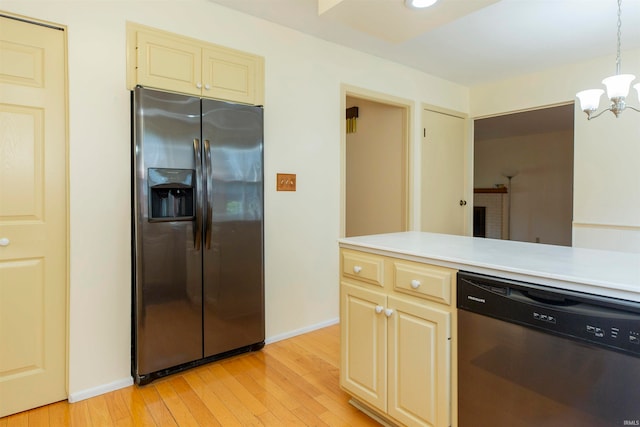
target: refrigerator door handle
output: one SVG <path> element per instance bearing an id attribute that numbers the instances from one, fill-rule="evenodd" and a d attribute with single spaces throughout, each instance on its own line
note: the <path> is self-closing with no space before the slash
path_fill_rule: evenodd
<path id="1" fill-rule="evenodd" d="M 205 248 L 210 250 L 211 246 L 212 220 L 212 206 L 213 202 L 211 199 L 211 190 L 213 186 L 211 164 L 211 158 L 210 141 L 206 139 L 204 141 L 204 168 L 206 184 L 205 185 L 205 200 L 206 210 L 205 233 Z"/>
<path id="2" fill-rule="evenodd" d="M 202 208 L 200 200 L 200 197 L 196 197 L 196 204 L 197 202 L 195 219 L 194 236 L 194 246 L 195 250 L 200 250 L 201 246 L 202 226 Z M 201 155 L 200 140 L 196 138 L 193 141 L 194 156 L 194 160 L 196 171 L 196 179 L 199 183 L 202 175 L 201 168 Z"/>

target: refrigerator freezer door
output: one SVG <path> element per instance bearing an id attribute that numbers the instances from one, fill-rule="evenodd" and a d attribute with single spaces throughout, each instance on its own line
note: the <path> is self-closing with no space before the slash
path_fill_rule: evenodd
<path id="1" fill-rule="evenodd" d="M 204 220 L 205 224 L 203 284 L 204 310 L 204 357 L 211 356 L 264 341 L 263 238 L 263 108 L 202 99 L 202 127 L 204 170 L 208 175 L 205 181 L 206 190 Z"/>
<path id="2" fill-rule="evenodd" d="M 198 230 L 199 218 L 202 214 L 202 193 L 199 189 L 201 169 L 197 161 L 200 135 L 200 99 L 186 96 L 136 88 L 134 92 L 134 171 L 134 249 L 135 253 L 134 302 L 134 373 L 136 381 L 148 374 L 202 358 L 202 262 Z M 150 217 L 150 207 L 164 213 L 158 215 L 163 222 Z M 148 175 L 162 173 L 162 182 Z M 184 196 L 185 190 L 192 191 L 191 199 Z M 163 203 L 170 203 L 166 209 Z M 195 215 L 189 209 L 195 210 Z"/>

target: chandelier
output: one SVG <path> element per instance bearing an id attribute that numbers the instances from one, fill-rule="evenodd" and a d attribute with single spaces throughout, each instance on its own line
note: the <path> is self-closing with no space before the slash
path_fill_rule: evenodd
<path id="1" fill-rule="evenodd" d="M 606 111 L 611 111 L 617 118 L 627 108 L 640 112 L 640 110 L 632 106 L 626 105 L 626 98 L 629 92 L 631 83 L 636 77 L 630 74 L 620 74 L 621 66 L 621 0 L 618 0 L 617 31 L 617 44 L 616 71 L 615 75 L 606 78 L 601 82 L 606 86 L 607 96 L 611 103 L 610 107 L 596 114 L 599 106 L 601 96 L 605 91 L 601 89 L 592 89 L 581 91 L 576 94 L 580 101 L 582 111 L 586 113 L 589 120 L 598 117 Z M 633 86 L 638 92 L 640 97 L 640 82 Z"/>

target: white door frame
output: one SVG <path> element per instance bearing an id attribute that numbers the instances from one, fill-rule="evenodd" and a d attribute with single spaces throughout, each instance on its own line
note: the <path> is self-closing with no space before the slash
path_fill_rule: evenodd
<path id="1" fill-rule="evenodd" d="M 413 138 L 412 125 L 413 121 L 414 105 L 413 101 L 342 83 L 340 101 L 340 132 L 341 136 L 340 149 L 340 227 L 340 237 L 345 237 L 346 233 L 346 122 L 344 114 L 346 107 L 346 98 L 351 97 L 363 99 L 404 109 L 403 159 L 405 172 L 404 181 L 404 216 L 405 230 L 411 230 L 413 227 L 414 215 L 412 214 L 414 203 L 412 195 L 413 187 L 412 183 L 413 171 L 412 162 L 410 161 L 412 149 L 410 142 Z"/>

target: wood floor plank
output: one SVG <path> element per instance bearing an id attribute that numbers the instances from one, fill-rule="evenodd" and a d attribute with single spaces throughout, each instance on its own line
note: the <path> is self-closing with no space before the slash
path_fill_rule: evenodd
<path id="1" fill-rule="evenodd" d="M 312 398 L 318 394 L 314 390 L 305 380 L 303 385 L 300 381 L 294 381 L 298 377 L 291 372 L 282 364 L 276 361 L 272 361 L 268 366 L 269 372 L 269 376 L 285 393 L 285 399 L 290 399 L 296 402 L 296 406 L 304 406 L 313 411 L 322 412 L 327 410 Z M 251 363 L 258 363 L 265 360 L 264 355 L 251 359 Z"/>
<path id="2" fill-rule="evenodd" d="M 315 413 L 311 411 L 305 407 L 299 407 L 294 410 L 295 415 L 307 426 L 324 427 L 329 425 L 320 418 L 321 414 Z"/>
<path id="3" fill-rule="evenodd" d="M 244 426 L 257 426 L 262 424 L 259 420 L 237 397 L 232 391 L 227 388 L 220 378 L 216 377 L 211 369 L 212 365 L 198 372 L 203 381 L 207 384 L 207 388 L 217 395 L 224 404 L 240 422 Z"/>
<path id="4" fill-rule="evenodd" d="M 28 412 L 24 412 L 9 416 L 7 420 L 7 427 L 28 427 Z"/>
<path id="5" fill-rule="evenodd" d="M 158 426 L 165 427 L 177 427 L 177 424 L 156 389 L 151 383 L 138 389 L 143 398 L 145 404 L 152 416 L 154 421 Z"/>
<path id="6" fill-rule="evenodd" d="M 310 396 L 316 396 L 321 394 L 321 391 L 307 382 L 300 376 L 286 363 L 282 361 L 280 352 L 275 350 L 271 352 L 263 352 L 263 359 L 266 365 L 277 368 L 275 372 L 283 376 L 288 381 Z"/>
<path id="7" fill-rule="evenodd" d="M 132 420 L 132 416 L 128 406 L 125 402 L 121 390 L 119 390 L 112 393 L 105 394 L 106 405 L 112 420 L 114 424 L 121 424 L 125 420 Z"/>
<path id="8" fill-rule="evenodd" d="M 113 392 L 121 397 L 121 400 L 130 414 L 131 418 L 136 426 L 151 427 L 156 427 L 157 425 L 146 405 L 143 397 L 136 386 L 130 386 Z"/>
<path id="9" fill-rule="evenodd" d="M 37 425 L 39 426 L 46 427 L 50 426 L 49 410 L 49 406 L 43 406 L 28 412 L 28 424 L 31 426 Z"/>
<path id="10" fill-rule="evenodd" d="M 232 375 L 227 371 L 224 364 L 214 364 L 209 367 L 216 377 L 220 378 L 222 382 L 254 415 L 259 415 L 268 411 L 268 409 L 248 390 Z"/>
<path id="11" fill-rule="evenodd" d="M 269 393 L 249 375 L 245 374 L 240 374 L 235 377 L 242 386 L 246 389 L 269 410 L 263 414 L 259 414 L 259 418 L 264 424 L 271 421 L 272 417 L 274 417 L 280 421 L 281 425 L 300 425 L 302 421 L 291 411 L 286 407 L 282 403 L 279 399 Z M 291 400 L 290 398 L 286 400 Z"/>
<path id="12" fill-rule="evenodd" d="M 58 426 L 66 426 L 70 425 L 70 413 L 69 408 L 70 404 L 66 401 L 63 401 L 48 405 L 49 410 L 50 424 L 51 427 Z"/>
<path id="13" fill-rule="evenodd" d="M 198 374 L 198 369 L 206 369 L 204 368 L 199 368 L 184 374 L 184 378 L 190 385 L 194 391 L 212 413 L 222 426 L 229 427 L 243 427 L 240 422 L 226 406 L 222 400 L 217 395 L 207 388 L 206 384 Z"/>
<path id="14" fill-rule="evenodd" d="M 213 427 L 221 425 L 209 409 L 198 396 L 183 376 L 177 376 L 171 380 L 170 383 L 177 394 L 189 410 L 193 417 L 200 425 Z"/>
<path id="15" fill-rule="evenodd" d="M 347 406 L 341 405 L 326 395 L 317 396 L 317 400 L 321 402 L 323 406 L 327 407 L 330 413 L 336 415 L 350 426 L 359 427 L 378 425 L 378 423 L 354 407 L 350 405 Z"/>
<path id="16" fill-rule="evenodd" d="M 91 426 L 93 425 L 87 402 L 91 399 L 77 402 L 69 406 L 70 425 L 75 426 Z"/>
<path id="17" fill-rule="evenodd" d="M 193 416 L 173 387 L 170 381 L 165 381 L 155 384 L 154 386 L 162 400 L 170 412 L 178 426 L 183 427 L 190 427 L 199 425 L 197 421 Z"/>
<path id="18" fill-rule="evenodd" d="M 86 401 L 91 419 L 93 425 L 98 426 L 108 426 L 113 424 L 113 421 L 109 412 L 106 400 L 106 395 L 101 395 Z"/>
<path id="19" fill-rule="evenodd" d="M 234 427 L 259 426 L 343 426 L 364 427 L 380 425 L 348 403 L 350 398 L 339 386 L 340 330 L 338 324 L 265 346 L 261 351 L 247 353 L 198 367 L 157 380 L 146 386 L 132 386 L 76 403 L 60 402 L 0 419 L 0 427 L 22 426 L 27 427 L 104 427 L 165 427 L 215 426 Z"/>

